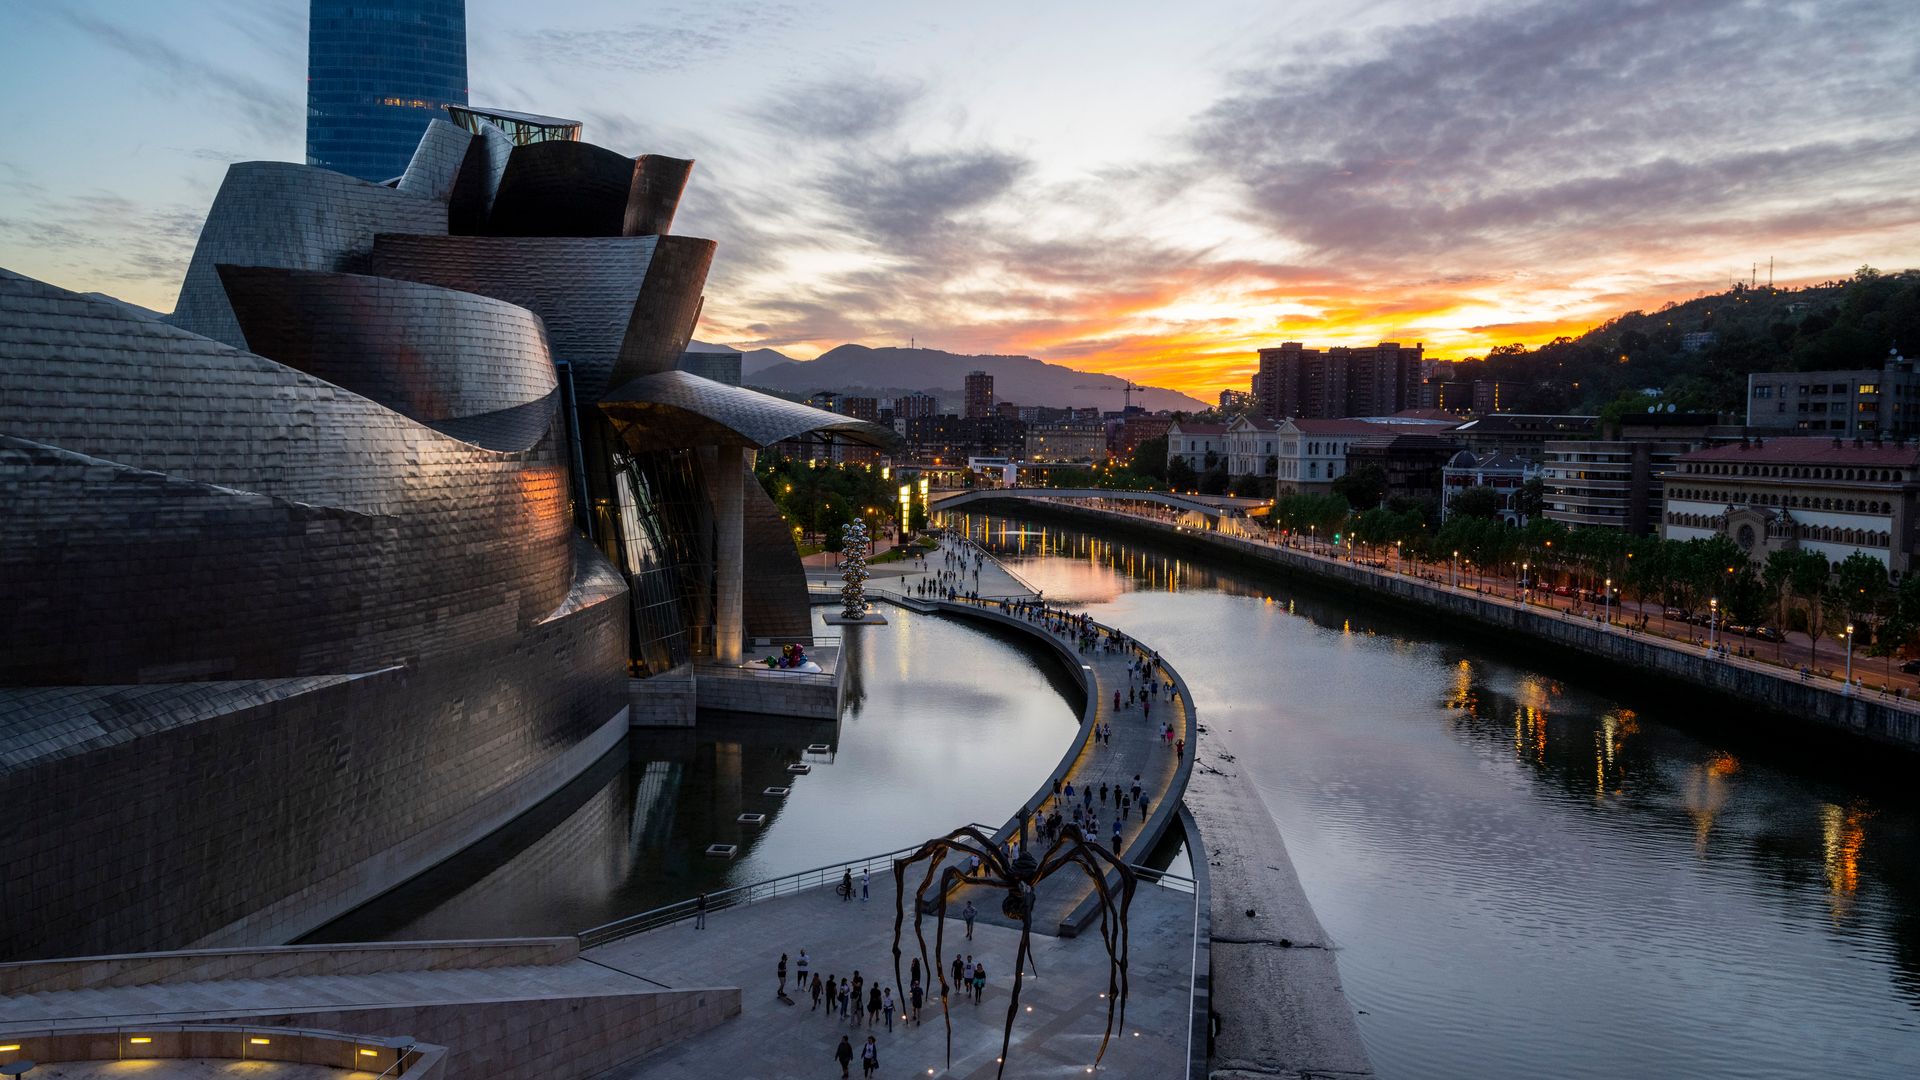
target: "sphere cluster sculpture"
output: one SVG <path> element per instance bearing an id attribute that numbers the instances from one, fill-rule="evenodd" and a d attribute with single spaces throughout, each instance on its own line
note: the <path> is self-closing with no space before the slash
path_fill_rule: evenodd
<path id="1" fill-rule="evenodd" d="M 864 584 L 869 575 L 868 562 L 871 540 L 866 526 L 859 521 L 844 526 L 842 533 L 843 578 L 842 597 L 843 606 L 842 617 L 851 621 L 865 620 L 869 611 Z"/>

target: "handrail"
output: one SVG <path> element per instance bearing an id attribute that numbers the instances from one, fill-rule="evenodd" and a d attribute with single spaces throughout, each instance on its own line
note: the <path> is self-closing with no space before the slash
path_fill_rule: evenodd
<path id="1" fill-rule="evenodd" d="M 885 852 L 846 860 L 705 894 L 708 913 L 758 902 L 824 885 L 830 877 L 857 868 L 871 871 L 876 864 L 889 868 L 895 859 L 917 852 L 922 845 L 918 844 Z M 582 951 L 695 916 L 699 910 L 697 897 L 657 907 L 583 931 L 576 935 Z M 995 828 L 974 821 L 970 826 L 991 835 Z"/>

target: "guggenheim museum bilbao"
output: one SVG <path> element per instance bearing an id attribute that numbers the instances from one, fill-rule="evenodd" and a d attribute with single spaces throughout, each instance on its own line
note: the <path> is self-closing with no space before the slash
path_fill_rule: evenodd
<path id="1" fill-rule="evenodd" d="M 784 525 L 750 473 L 756 450 L 816 434 L 886 446 L 889 430 L 694 376 L 677 367 L 696 323 L 714 243 L 669 233 L 692 162 L 650 155 L 633 158 L 584 142 L 573 121 L 452 106 L 428 127 L 402 177 L 381 184 L 298 163 L 234 164 L 208 213 L 174 313 L 165 317 L 0 270 L 0 806 L 6 883 L 0 959 L 288 942 L 457 852 L 555 791 L 618 743 L 636 712 L 687 707 L 699 664 L 737 664 L 746 638 L 804 639 L 810 627 L 804 578 Z"/>

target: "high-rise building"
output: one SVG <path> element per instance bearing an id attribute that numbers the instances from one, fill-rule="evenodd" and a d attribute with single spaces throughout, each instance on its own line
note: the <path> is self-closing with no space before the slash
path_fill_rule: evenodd
<path id="1" fill-rule="evenodd" d="M 937 399 L 926 393 L 916 391 L 893 398 L 892 410 L 896 419 L 907 419 L 931 417 L 938 413 Z"/>
<path id="2" fill-rule="evenodd" d="M 991 375 L 983 371 L 976 370 L 968 374 L 965 379 L 965 417 L 971 419 L 982 419 L 992 416 L 994 404 L 993 391 L 994 381 Z"/>
<path id="3" fill-rule="evenodd" d="M 376 183 L 402 175 L 430 120 L 445 117 L 445 106 L 467 104 L 467 50 L 464 0 L 311 0 L 310 13 L 306 163 Z"/>
<path id="4" fill-rule="evenodd" d="M 1260 366 L 1252 384 L 1262 415 L 1274 419 L 1299 418 L 1322 419 L 1356 416 L 1387 416 L 1416 404 L 1424 369 L 1420 343 L 1409 349 L 1389 341 L 1365 348 L 1336 347 L 1328 350 L 1307 349 L 1300 342 L 1287 342 L 1277 347 L 1259 350 Z"/>

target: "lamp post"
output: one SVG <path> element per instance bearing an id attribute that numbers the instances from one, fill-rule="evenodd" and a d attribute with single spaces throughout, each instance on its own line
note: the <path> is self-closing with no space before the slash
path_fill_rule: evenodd
<path id="1" fill-rule="evenodd" d="M 1521 599 L 1523 603 L 1528 602 L 1530 594 L 1530 584 L 1528 576 L 1529 566 L 1529 562 L 1523 561 L 1521 564 Z"/>
<path id="2" fill-rule="evenodd" d="M 1458 569 L 1459 551 L 1455 549 L 1452 553 L 1452 560 L 1450 563 L 1450 586 L 1457 588 L 1458 584 Z"/>
<path id="3" fill-rule="evenodd" d="M 1710 653 L 1717 653 L 1717 617 L 1718 603 L 1717 598 L 1710 598 L 1710 630 L 1709 647 Z"/>
<path id="4" fill-rule="evenodd" d="M 1603 599 L 1603 617 L 1606 624 L 1611 626 L 1611 600 L 1613 591 L 1610 577 L 1605 580 Z"/>
<path id="5" fill-rule="evenodd" d="M 1853 687 L 1851 675 L 1851 658 L 1855 627 L 1850 623 L 1845 626 L 1845 635 L 1847 647 L 1846 652 L 1846 692 L 1850 697 L 1853 692 Z"/>

